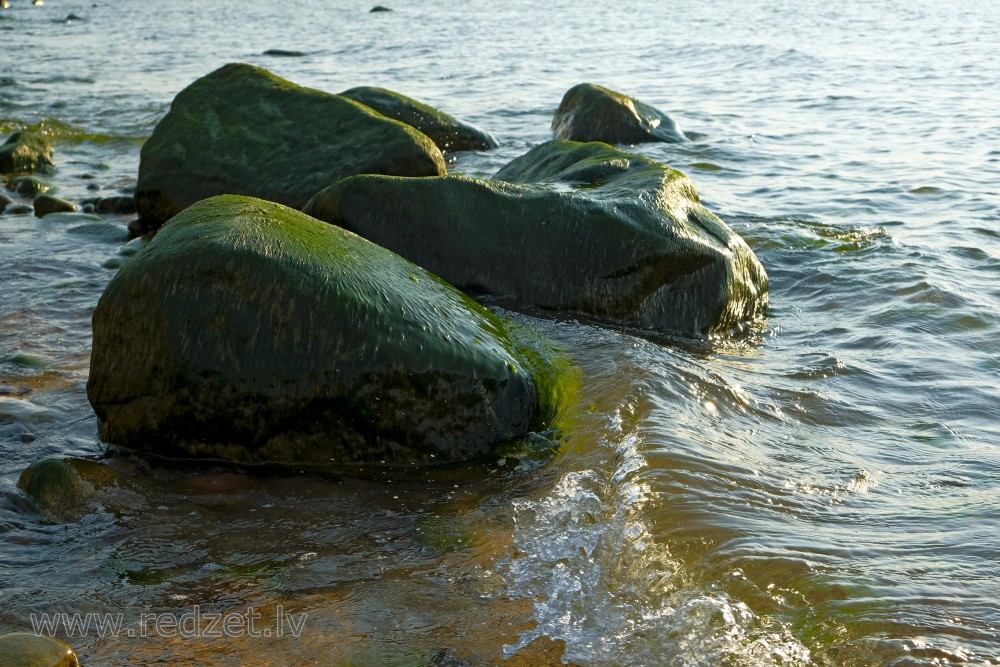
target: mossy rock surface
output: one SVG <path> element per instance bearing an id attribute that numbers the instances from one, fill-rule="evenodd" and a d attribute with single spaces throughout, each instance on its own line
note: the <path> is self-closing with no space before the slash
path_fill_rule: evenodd
<path id="1" fill-rule="evenodd" d="M 355 87 L 339 94 L 367 106 L 384 115 L 410 125 L 430 137 L 442 151 L 484 150 L 494 148 L 498 145 L 494 137 L 486 132 L 463 122 L 431 106 L 393 91 L 376 87 Z"/>
<path id="2" fill-rule="evenodd" d="M 79 667 L 78 659 L 72 649 L 66 644 L 54 638 L 46 636 L 37 636 L 31 633 L 11 633 L 0 636 L 0 664 L 4 667 Z"/>
<path id="3" fill-rule="evenodd" d="M 219 196 L 198 202 L 174 218 L 116 274 L 101 298 L 93 317 L 93 350 L 87 394 L 99 418 L 101 438 L 108 442 L 168 457 L 207 458 L 234 462 L 338 464 L 369 463 L 407 464 L 469 459 L 488 453 L 497 444 L 542 426 L 555 413 L 559 390 L 547 349 L 518 349 L 509 324 L 427 271 L 356 235 L 277 204 L 240 196 Z"/>
<path id="4" fill-rule="evenodd" d="M 440 151 L 427 136 L 407 125 L 388 118 L 347 98 L 298 86 L 263 69 L 245 64 L 229 64 L 199 79 L 180 92 L 141 150 L 138 181 L 133 200 L 145 228 L 154 229 L 194 202 L 219 194 L 244 194 L 300 209 L 316 191 L 348 175 L 367 173 L 415 176 L 442 175 L 447 171 Z"/>
<path id="5" fill-rule="evenodd" d="M 556 140 L 542 145 L 509 163 L 490 180 L 455 177 L 416 179 L 369 176 L 351 177 L 319 193 L 304 209 L 308 214 L 351 230 L 410 259 L 464 290 L 503 297 L 522 305 L 578 313 L 666 333 L 695 335 L 728 329 L 759 316 L 767 302 L 767 275 L 746 242 L 700 204 L 695 188 L 684 175 L 646 157 L 627 153 L 602 143 L 580 143 Z"/>
<path id="6" fill-rule="evenodd" d="M 590 83 L 576 85 L 566 92 L 553 118 L 552 128 L 557 138 L 583 142 L 599 141 L 614 144 L 633 144 L 645 142 L 682 142 L 687 139 L 674 120 L 664 113 L 627 95 Z"/>
<path id="7" fill-rule="evenodd" d="M 16 132 L 9 137 L 4 144 L 0 146 L 0 173 L 30 173 L 49 170 L 54 166 L 53 157 L 54 152 L 51 145 L 45 137 L 37 133 L 31 132 Z"/>

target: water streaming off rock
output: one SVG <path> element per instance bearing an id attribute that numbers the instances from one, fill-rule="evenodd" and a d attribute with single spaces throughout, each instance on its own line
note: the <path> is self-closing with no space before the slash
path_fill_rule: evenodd
<path id="1" fill-rule="evenodd" d="M 1 14 L 0 131 L 39 127 L 56 143 L 56 195 L 72 201 L 127 192 L 135 185 L 139 148 L 180 88 L 228 61 L 255 63 L 297 83 L 334 92 L 361 85 L 384 86 L 421 99 L 496 135 L 500 149 L 450 156 L 450 171 L 485 177 L 550 136 L 550 119 L 564 91 L 584 80 L 620 90 L 673 115 L 692 141 L 632 147 L 689 175 L 706 205 L 746 239 L 770 274 L 771 304 L 767 320 L 743 338 L 699 342 L 654 339 L 537 313 L 524 316 L 570 350 L 582 376 L 552 459 L 511 459 L 404 479 L 387 476 L 340 480 L 314 473 L 262 476 L 243 471 L 157 467 L 116 455 L 102 461 L 117 481 L 96 488 L 80 506 L 40 507 L 15 486 L 22 469 L 45 456 L 104 457 L 86 395 L 91 313 L 108 279 L 136 248 L 124 242 L 125 216 L 86 221 L 0 214 L 0 633 L 31 630 L 31 613 L 122 613 L 121 636 L 69 637 L 85 664 L 373 664 L 788 665 L 999 665 L 1000 439 L 1000 129 L 995 100 L 1000 71 L 1000 10 L 988 3 L 738 3 L 486 3 L 435 6 L 404 0 L 374 14 L 366 3 L 94 3 L 13 1 Z M 299 637 L 138 637 L 142 613 L 186 613 L 196 606 L 205 613 L 257 613 L 272 627 L 277 611 L 307 620 Z M 301 56 L 264 55 L 272 48 Z"/>

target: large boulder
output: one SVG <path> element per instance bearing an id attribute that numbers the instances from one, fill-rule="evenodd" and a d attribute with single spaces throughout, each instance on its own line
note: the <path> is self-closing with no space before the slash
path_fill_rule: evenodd
<path id="1" fill-rule="evenodd" d="M 509 324 L 427 271 L 349 232 L 274 203 L 238 196 L 219 196 L 198 202 L 171 220 L 111 280 L 93 315 L 93 351 L 87 392 L 98 418 L 103 441 L 167 457 L 198 457 L 246 463 L 343 464 L 359 462 L 409 463 L 465 459 L 485 454 L 502 441 L 525 434 L 554 416 L 560 385 L 549 354 Z"/>
<path id="2" fill-rule="evenodd" d="M 494 148 L 499 144 L 489 133 L 462 122 L 435 108 L 396 92 L 382 88 L 372 87 L 355 87 L 339 94 L 367 106 L 384 115 L 414 127 L 430 137 L 442 151 L 484 150 Z"/>
<path id="3" fill-rule="evenodd" d="M 0 148 L 0 173 L 31 173 L 39 171 L 49 171 L 53 165 L 53 148 L 45 137 L 37 133 L 24 131 L 12 134 Z"/>
<path id="4" fill-rule="evenodd" d="M 361 173 L 419 176 L 442 175 L 447 171 L 441 153 L 429 138 L 408 125 L 386 118 L 371 109 L 346 98 L 295 85 L 263 69 L 244 64 L 229 64 L 198 80 L 180 92 L 141 150 L 137 187 L 134 193 L 136 208 L 146 228 L 153 229 L 196 201 L 218 194 L 245 194 L 300 209 L 316 191 L 346 176 Z"/>
<path id="5" fill-rule="evenodd" d="M 674 143 L 686 141 L 686 137 L 673 119 L 653 107 L 626 95 L 594 84 L 584 83 L 575 86 L 566 92 L 553 118 L 552 125 L 556 138 L 583 142 L 598 141 L 614 144 L 633 144 L 645 142 L 663 142 Z"/>
<path id="6" fill-rule="evenodd" d="M 416 179 L 369 176 L 351 177 L 318 193 L 304 210 L 311 215 L 346 228 L 396 252 L 467 291 L 504 297 L 518 304 L 578 313 L 667 333 L 695 335 L 728 329 L 759 316 L 767 302 L 767 276 L 754 254 L 739 236 L 700 204 L 695 188 L 684 175 L 646 157 L 627 153 L 601 143 L 578 143 L 557 140 L 545 143 L 507 165 L 490 180 L 455 177 Z"/>

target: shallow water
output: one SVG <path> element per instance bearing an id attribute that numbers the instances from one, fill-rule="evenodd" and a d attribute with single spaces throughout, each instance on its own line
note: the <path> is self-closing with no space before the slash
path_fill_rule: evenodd
<path id="1" fill-rule="evenodd" d="M 627 92 L 674 116 L 693 142 L 633 147 L 690 175 L 706 204 L 747 240 L 770 274 L 772 304 L 766 321 L 748 337 L 699 343 L 649 339 L 589 324 L 525 316 L 566 346 L 581 369 L 581 391 L 564 424 L 561 452 L 550 461 L 519 460 L 427 473 L 426 478 L 341 480 L 306 473 L 270 477 L 208 469 L 164 469 L 105 452 L 85 395 L 92 309 L 123 255 L 125 217 L 82 220 L 0 215 L 0 632 L 31 630 L 31 613 L 122 613 L 126 625 L 117 638 L 91 631 L 68 639 L 87 664 L 427 664 L 561 661 L 584 665 L 999 665 L 1000 465 L 1000 129 L 995 100 L 1000 71 L 1000 7 L 984 2 L 795 3 L 778 1 L 579 4 L 475 1 L 441 7 L 401 0 L 387 13 L 368 14 L 370 3 L 92 3 L 16 1 L 0 15 L 0 132 L 41 125 L 55 139 L 58 195 L 71 200 L 128 192 L 135 182 L 139 148 L 180 88 L 228 61 L 257 63 L 295 82 L 335 92 L 359 85 L 381 85 L 414 96 L 494 133 L 503 145 L 496 151 L 458 155 L 451 172 L 485 176 L 550 136 L 549 121 L 564 91 L 585 80 Z M 54 454 L 95 459 L 127 480 L 98 489 L 83 506 L 41 509 L 15 487 L 30 462 Z M 196 607 L 205 613 L 258 613 L 271 630 L 278 609 L 306 622 L 299 636 L 227 637 L 139 636 L 141 614 L 188 614 Z M 263 57 L 267 48 L 302 51 L 298 58 Z"/>

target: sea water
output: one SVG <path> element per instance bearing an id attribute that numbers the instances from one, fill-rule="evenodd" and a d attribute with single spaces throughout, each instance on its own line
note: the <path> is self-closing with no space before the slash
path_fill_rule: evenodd
<path id="1" fill-rule="evenodd" d="M 385 86 L 421 100 L 494 133 L 498 150 L 450 155 L 449 171 L 484 177 L 551 136 L 550 118 L 566 89 L 590 81 L 634 96 L 674 117 L 693 141 L 630 147 L 689 175 L 706 205 L 747 240 L 771 276 L 769 315 L 747 336 L 706 341 L 663 339 L 535 313 L 522 316 L 569 349 L 582 381 L 553 458 L 492 462 L 401 479 L 150 466 L 101 445 L 86 395 L 91 313 L 107 281 L 135 247 L 126 244 L 126 216 L 90 221 L 3 214 L 0 225 L 0 632 L 31 631 L 38 621 L 119 620 L 117 628 L 56 628 L 88 664 L 400 664 L 748 665 L 1000 665 L 1000 163 L 1000 4 L 985 2 L 737 2 L 427 2 L 392 0 L 389 12 L 369 13 L 369 2 L 180 2 L 13 2 L 0 16 L 0 135 L 27 127 L 48 133 L 56 148 L 55 194 L 72 201 L 131 192 L 142 142 L 184 85 L 228 62 L 253 62 L 299 84 L 334 92 L 360 85 Z M 58 513 L 38 507 L 15 484 L 30 462 L 59 454 L 100 461 L 128 479 Z M 269 48 L 301 53 L 296 58 L 263 55 Z"/>

